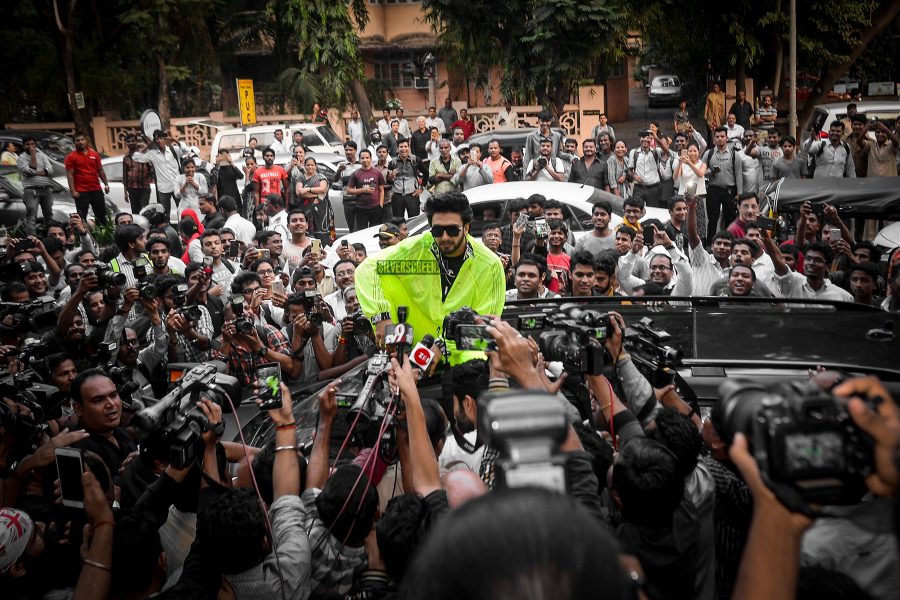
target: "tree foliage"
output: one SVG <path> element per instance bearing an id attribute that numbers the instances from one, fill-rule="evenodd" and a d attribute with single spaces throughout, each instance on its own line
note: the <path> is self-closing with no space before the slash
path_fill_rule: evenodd
<path id="1" fill-rule="evenodd" d="M 445 55 L 451 63 L 469 74 L 485 74 L 494 64 L 502 67 L 501 91 L 508 97 L 536 98 L 539 103 L 548 105 L 557 115 L 582 80 L 601 80 L 607 69 L 623 56 L 628 17 L 627 5 L 621 0 L 514 0 L 493 4 L 489 10 L 477 3 L 459 2 L 452 0 L 424 0 L 423 5 L 427 20 L 438 35 Z"/>

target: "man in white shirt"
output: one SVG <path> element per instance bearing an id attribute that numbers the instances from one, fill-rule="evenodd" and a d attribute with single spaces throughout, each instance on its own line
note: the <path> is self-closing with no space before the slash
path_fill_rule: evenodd
<path id="1" fill-rule="evenodd" d="M 203 255 L 212 258 L 212 278 L 213 286 L 208 293 L 215 295 L 225 297 L 229 296 L 231 283 L 238 271 L 238 267 L 224 256 L 224 252 L 220 234 L 216 230 L 205 231 L 201 238 Z"/>
<path id="2" fill-rule="evenodd" d="M 324 297 L 325 302 L 328 303 L 336 320 L 340 320 L 347 316 L 346 306 L 344 292 L 347 288 L 353 286 L 355 282 L 355 263 L 347 259 L 343 259 L 338 261 L 333 267 L 333 271 L 335 283 L 338 289 L 334 292 Z"/>
<path id="3" fill-rule="evenodd" d="M 179 216 L 185 209 L 192 209 L 199 212 L 199 198 L 208 194 L 208 186 L 206 178 L 202 173 L 198 173 L 194 161 L 186 160 L 184 166 L 184 173 L 179 175 L 176 179 L 174 190 L 175 197 L 179 200 L 178 209 Z"/>
<path id="4" fill-rule="evenodd" d="M 707 296 L 715 283 L 721 280 L 726 276 L 732 251 L 733 235 L 725 230 L 717 232 L 712 238 L 711 253 L 707 252 L 703 246 L 697 222 L 697 197 L 686 197 L 688 208 L 687 226 L 690 249 L 690 260 L 693 271 L 693 296 Z"/>
<path id="5" fill-rule="evenodd" d="M 293 209 L 288 215 L 288 228 L 290 235 L 284 237 L 283 248 L 283 252 L 286 257 L 291 268 L 295 268 L 299 263 L 303 252 L 311 243 L 311 238 L 307 237 L 308 225 L 304 212 L 300 209 Z"/>
<path id="6" fill-rule="evenodd" d="M 775 267 L 775 277 L 782 296 L 789 298 L 802 298 L 849 302 L 853 302 L 853 295 L 845 290 L 831 283 L 828 277 L 828 266 L 831 262 L 831 253 L 828 246 L 817 242 L 807 246 L 804 256 L 804 274 L 791 271 L 785 262 L 782 253 L 772 238 L 767 236 L 764 239 L 767 252 L 771 257 Z"/>
<path id="7" fill-rule="evenodd" d="M 383 116 L 377 123 L 377 127 L 382 136 L 383 137 L 391 132 L 391 128 L 390 124 L 392 119 L 389 108 L 385 108 L 383 111 Z"/>
<path id="8" fill-rule="evenodd" d="M 557 157 L 552 155 L 553 141 L 549 138 L 542 138 L 540 141 L 540 155 L 528 162 L 525 178 L 532 181 L 563 181 L 565 168 L 562 160 Z"/>
<path id="9" fill-rule="evenodd" d="M 251 244 L 256 233 L 256 229 L 253 223 L 241 217 L 237 210 L 237 204 L 235 199 L 230 196 L 226 195 L 220 198 L 218 206 L 223 215 L 226 219 L 224 227 L 234 232 L 235 238 L 247 246 Z"/>
<path id="10" fill-rule="evenodd" d="M 674 243 L 663 230 L 655 229 L 655 241 L 656 245 L 648 251 L 650 266 L 650 281 L 661 286 L 667 295 L 687 297 L 693 295 L 693 270 L 686 257 L 677 248 Z M 645 281 L 633 276 L 632 272 L 634 263 L 638 256 L 632 252 L 620 258 L 617 276 L 621 289 L 625 292 L 631 294 L 637 288 L 643 285 Z"/>
<path id="11" fill-rule="evenodd" d="M 350 141 L 354 141 L 357 145 L 357 148 L 361 149 L 366 147 L 364 128 L 363 123 L 360 118 L 358 110 L 354 108 L 351 111 L 351 117 L 347 124 L 347 136 Z"/>
<path id="12" fill-rule="evenodd" d="M 643 200 L 647 207 L 666 208 L 668 199 L 661 199 L 661 179 L 659 171 L 660 165 L 667 161 L 669 154 L 668 147 L 665 141 L 658 137 L 658 133 L 648 130 L 639 132 L 641 144 L 639 148 L 630 151 L 626 160 L 626 167 L 632 175 L 634 183 L 633 196 Z M 655 142 L 661 149 L 651 147 L 651 141 Z"/>
<path id="13" fill-rule="evenodd" d="M 153 135 L 153 142 L 144 149 L 132 154 L 132 159 L 137 162 L 153 164 L 156 183 L 157 201 L 163 206 L 167 221 L 171 221 L 171 205 L 175 190 L 175 184 L 181 170 L 180 165 L 181 156 L 171 146 L 167 145 L 167 134 L 162 130 L 157 130 Z"/>
<path id="14" fill-rule="evenodd" d="M 511 103 L 507 100 L 504 104 L 504 108 L 499 111 L 495 119 L 496 127 L 499 129 L 506 129 L 518 127 L 518 113 L 512 109 Z"/>
<path id="15" fill-rule="evenodd" d="M 428 115 L 426 118 L 426 127 L 430 129 L 433 127 L 438 129 L 438 130 L 442 137 L 446 132 L 446 126 L 443 120 L 437 116 L 436 107 L 433 106 L 428 108 Z"/>
<path id="16" fill-rule="evenodd" d="M 399 121 L 399 132 L 402 137 L 409 139 L 411 136 L 411 130 L 408 122 L 404 117 L 404 110 L 399 107 L 395 109 L 395 119 Z"/>
<path id="17" fill-rule="evenodd" d="M 729 113 L 726 118 L 726 126 L 725 126 L 728 144 L 737 148 L 740 148 L 745 128 L 736 123 L 736 115 Z"/>
<path id="18" fill-rule="evenodd" d="M 284 135 L 283 130 L 279 129 L 275 129 L 274 134 L 275 140 L 270 144 L 269 148 L 274 151 L 276 155 L 289 154 L 288 145 L 284 141 Z"/>
<path id="19" fill-rule="evenodd" d="M 267 215 L 269 216 L 268 223 L 265 229 L 281 234 L 283 239 L 288 239 L 290 236 L 287 224 L 287 215 L 285 208 L 283 197 L 278 194 L 269 194 L 266 198 L 266 202 L 264 206 Z"/>

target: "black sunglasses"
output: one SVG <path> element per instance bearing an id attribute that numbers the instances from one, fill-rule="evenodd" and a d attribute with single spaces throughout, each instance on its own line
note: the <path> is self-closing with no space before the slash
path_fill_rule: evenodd
<path id="1" fill-rule="evenodd" d="M 435 239 L 441 238 L 445 232 L 451 237 L 455 237 L 459 235 L 462 229 L 460 226 L 454 225 L 445 226 L 441 225 L 432 225 L 431 230 L 432 234 Z"/>

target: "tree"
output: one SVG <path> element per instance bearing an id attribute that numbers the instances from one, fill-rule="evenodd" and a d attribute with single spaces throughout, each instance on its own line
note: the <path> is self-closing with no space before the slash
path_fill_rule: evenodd
<path id="1" fill-rule="evenodd" d="M 93 143 L 90 117 L 85 106 L 79 108 L 76 95 L 81 92 L 75 65 L 75 41 L 77 30 L 77 0 L 69 0 L 63 4 L 60 11 L 60 0 L 53 0 L 52 5 L 55 27 L 54 32 L 65 76 L 69 107 L 72 114 L 76 130 L 85 134 L 89 143 Z"/>
<path id="2" fill-rule="evenodd" d="M 350 97 L 355 102 L 365 125 L 372 122 L 372 110 L 363 85 L 364 72 L 354 20 L 361 30 L 368 22 L 369 18 L 365 0 L 280 0 L 282 12 L 277 16 L 294 31 L 299 46 L 298 57 L 302 68 L 319 76 L 321 89 L 331 94 L 330 100 L 339 107 L 345 105 Z"/>
<path id="3" fill-rule="evenodd" d="M 493 4 L 489 11 L 479 4 L 446 0 L 423 0 L 423 6 L 427 20 L 438 35 L 444 50 L 454 64 L 464 65 L 467 73 L 484 73 L 495 64 L 503 67 L 501 86 L 504 95 L 534 97 L 557 117 L 581 81 L 601 79 L 608 68 L 623 57 L 629 10 L 623 0 L 515 0 Z"/>

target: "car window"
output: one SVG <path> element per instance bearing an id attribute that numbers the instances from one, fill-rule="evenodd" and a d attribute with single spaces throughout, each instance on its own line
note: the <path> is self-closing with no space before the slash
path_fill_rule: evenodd
<path id="1" fill-rule="evenodd" d="M 256 138 L 258 142 L 258 148 L 265 148 L 271 145 L 275 140 L 274 131 L 269 132 L 257 133 L 250 136 Z"/>
<path id="2" fill-rule="evenodd" d="M 54 151 L 63 155 L 66 155 L 75 150 L 74 142 L 66 136 L 60 135 L 53 135 L 46 138 L 41 142 L 41 146 Z"/>
<path id="3" fill-rule="evenodd" d="M 571 231 L 582 231 L 588 228 L 582 223 L 586 221 L 591 221 L 591 215 L 585 211 L 577 207 L 564 203 L 563 206 L 565 220 Z M 591 229 L 593 228 L 591 224 Z"/>
<path id="4" fill-rule="evenodd" d="M 325 139 L 329 143 L 336 144 L 340 144 L 341 142 L 340 138 L 336 134 L 329 125 L 323 125 L 316 128 L 317 131 L 321 137 Z"/>
<path id="5" fill-rule="evenodd" d="M 11 172 L 1 175 L 0 176 L 0 182 L 2 182 L 2 186 L 12 191 L 15 196 L 19 198 L 23 197 L 23 186 L 17 174 Z M 15 174 L 15 178 L 11 176 Z"/>
<path id="6" fill-rule="evenodd" d="M 316 132 L 307 130 L 302 132 L 303 134 L 302 143 L 305 147 L 309 148 L 315 146 L 319 146 L 323 145 L 322 141 Z"/>
<path id="7" fill-rule="evenodd" d="M 325 177 L 328 182 L 330 186 L 333 181 L 335 176 L 335 172 L 330 165 L 317 161 L 317 165 L 318 173 Z"/>
<path id="8" fill-rule="evenodd" d="M 246 146 L 246 135 L 242 133 L 238 134 L 225 135 L 220 138 L 219 150 L 238 151 L 243 150 Z"/>
<path id="9" fill-rule="evenodd" d="M 103 165 L 103 168 L 109 181 L 120 182 L 123 180 L 123 163 L 119 161 L 108 163 Z"/>
<path id="10" fill-rule="evenodd" d="M 499 201 L 482 202 L 472 206 L 473 214 L 473 219 L 470 225 L 470 235 L 480 238 L 486 223 L 492 223 L 501 221 L 506 200 L 497 200 Z M 492 211 L 498 216 L 485 219 L 484 214 L 487 209 L 488 212 Z"/>

